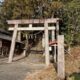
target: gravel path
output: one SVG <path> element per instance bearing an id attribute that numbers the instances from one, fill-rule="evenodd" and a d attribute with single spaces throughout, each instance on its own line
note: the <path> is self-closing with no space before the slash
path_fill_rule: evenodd
<path id="1" fill-rule="evenodd" d="M 7 59 L 6 58 L 0 59 L 0 80 L 24 80 L 27 74 L 35 72 L 36 70 L 40 70 L 43 69 L 46 66 L 44 65 L 45 64 L 40 62 L 40 60 L 38 60 L 38 57 L 36 59 L 34 59 L 35 56 L 31 58 L 30 56 L 29 58 L 25 58 L 21 60 L 12 63 L 14 63 L 8 64 L 8 63 L 6 63 Z M 39 62 L 38 61 L 39 61 Z"/>

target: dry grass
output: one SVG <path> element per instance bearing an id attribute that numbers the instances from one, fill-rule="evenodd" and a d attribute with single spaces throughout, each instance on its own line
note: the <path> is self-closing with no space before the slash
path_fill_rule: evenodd
<path id="1" fill-rule="evenodd" d="M 71 53 L 66 55 L 66 64 L 65 62 L 66 66 L 66 73 L 71 74 L 75 72 L 80 72 L 80 47 L 75 47 L 71 49 Z"/>
<path id="2" fill-rule="evenodd" d="M 40 71 L 38 71 L 32 74 L 30 74 L 24 79 L 27 80 L 55 80 L 56 76 L 56 72 L 52 65 L 50 65 L 50 66 Z"/>

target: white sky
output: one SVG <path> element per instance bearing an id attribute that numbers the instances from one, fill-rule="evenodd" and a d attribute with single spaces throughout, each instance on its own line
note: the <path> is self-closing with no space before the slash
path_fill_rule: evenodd
<path id="1" fill-rule="evenodd" d="M 4 1 L 2 0 L 0 0 L 0 1 Z"/>

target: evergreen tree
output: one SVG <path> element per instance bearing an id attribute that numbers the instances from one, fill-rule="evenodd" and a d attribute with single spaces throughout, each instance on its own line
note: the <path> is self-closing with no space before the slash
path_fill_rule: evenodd
<path id="1" fill-rule="evenodd" d="M 53 18 L 57 17 L 61 19 L 62 22 L 60 23 L 61 33 L 62 34 L 66 35 L 65 36 L 65 42 L 69 45 L 73 45 L 71 44 L 78 43 L 79 45 L 80 41 L 80 1 L 78 0 L 4 0 L 4 2 L 0 4 L 0 27 L 4 27 L 7 28 L 7 24 L 6 22 L 7 20 L 16 19 L 28 19 L 32 18 L 30 19 L 35 18 Z"/>

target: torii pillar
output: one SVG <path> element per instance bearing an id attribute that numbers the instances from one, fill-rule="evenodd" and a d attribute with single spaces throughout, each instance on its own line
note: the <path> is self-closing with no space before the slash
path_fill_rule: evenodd
<path id="1" fill-rule="evenodd" d="M 16 39 L 17 33 L 18 24 L 15 24 L 15 26 L 12 39 L 11 44 L 11 46 L 9 54 L 9 58 L 8 63 L 11 63 L 12 61 L 14 52 Z"/>
<path id="2" fill-rule="evenodd" d="M 45 31 L 45 62 L 48 67 L 50 63 L 50 59 L 49 50 L 49 41 L 48 34 L 49 36 L 48 31 L 48 23 L 46 21 L 44 24 L 45 29 L 44 33 Z"/>

